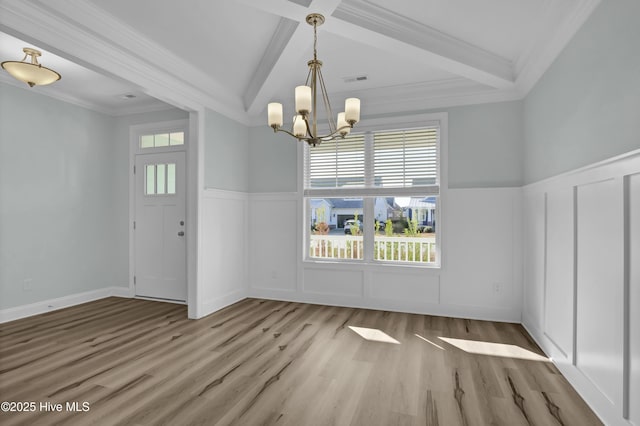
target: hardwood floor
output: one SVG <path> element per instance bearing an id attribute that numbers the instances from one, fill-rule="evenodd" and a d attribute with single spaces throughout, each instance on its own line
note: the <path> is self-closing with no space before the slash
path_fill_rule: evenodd
<path id="1" fill-rule="evenodd" d="M 0 401 L 36 402 L 35 412 L 0 412 L 1 425 L 145 425 L 156 424 L 179 425 L 445 425 L 600 425 L 598 419 L 548 360 L 520 325 L 274 301 L 247 299 L 199 321 L 187 320 L 185 306 L 141 300 L 111 298 L 0 325 Z M 41 410 L 40 403 L 63 404 L 61 412 Z M 67 410 L 66 403 L 78 402 L 77 412 Z"/>

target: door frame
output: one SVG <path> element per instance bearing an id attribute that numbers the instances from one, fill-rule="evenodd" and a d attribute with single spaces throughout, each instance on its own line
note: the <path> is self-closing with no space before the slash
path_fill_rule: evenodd
<path id="1" fill-rule="evenodd" d="M 186 223 L 185 230 L 187 241 L 186 249 L 187 289 L 186 303 L 189 307 L 189 317 L 192 317 L 192 306 L 197 299 L 193 291 L 194 287 L 193 283 L 195 275 L 191 268 L 194 263 L 192 259 L 195 254 L 192 248 L 197 234 L 197 215 L 195 209 L 197 202 L 193 197 L 197 195 L 197 191 L 192 191 L 192 182 L 197 181 L 198 177 L 197 173 L 198 167 L 192 163 L 196 149 L 194 145 L 198 142 L 193 121 L 189 119 L 176 120 L 130 125 L 129 144 L 129 167 L 128 171 L 129 191 L 129 218 L 128 222 L 129 236 L 129 297 L 136 298 L 144 298 L 136 296 L 134 280 L 136 266 L 134 225 L 136 209 L 136 181 L 134 171 L 136 155 L 143 154 L 174 152 L 185 152 L 186 168 Z M 158 133 L 165 131 L 185 131 L 185 143 L 181 146 L 166 147 L 149 149 L 141 149 L 138 142 L 141 134 Z M 186 304 L 183 302 L 171 301 L 164 302 Z M 191 119 L 196 118 L 194 114 L 190 114 Z"/>

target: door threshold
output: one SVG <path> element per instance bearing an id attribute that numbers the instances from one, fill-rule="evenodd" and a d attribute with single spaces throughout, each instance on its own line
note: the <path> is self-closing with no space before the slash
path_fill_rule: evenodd
<path id="1" fill-rule="evenodd" d="M 162 298 L 154 297 L 150 297 L 137 295 L 133 298 L 144 300 L 154 301 L 161 302 L 172 303 L 176 304 L 187 305 L 186 301 L 171 299 Z"/>

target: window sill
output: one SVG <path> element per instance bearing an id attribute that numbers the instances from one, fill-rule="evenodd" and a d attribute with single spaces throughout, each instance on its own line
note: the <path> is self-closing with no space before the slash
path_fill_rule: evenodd
<path id="1" fill-rule="evenodd" d="M 435 263 L 423 264 L 419 264 L 399 262 L 390 263 L 384 262 L 344 259 L 346 260 L 337 260 L 313 259 L 309 258 L 302 261 L 303 267 L 310 266 L 328 267 L 340 269 L 368 269 L 385 270 L 394 269 L 411 270 L 434 271 L 441 272 L 441 265 Z"/>

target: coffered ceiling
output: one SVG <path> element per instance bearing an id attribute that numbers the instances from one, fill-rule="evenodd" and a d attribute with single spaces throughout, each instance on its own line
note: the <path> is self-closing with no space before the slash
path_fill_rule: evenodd
<path id="1" fill-rule="evenodd" d="M 124 93 L 136 94 L 140 108 L 159 109 L 169 103 L 188 109 L 208 107 L 248 124 L 264 123 L 266 103 L 277 100 L 292 112 L 293 87 L 304 83 L 307 73 L 306 61 L 312 58 L 313 30 L 305 21 L 306 14 L 316 11 L 326 16 L 326 23 L 318 28 L 318 56 L 322 61 L 325 80 L 333 104 L 340 105 L 345 97 L 354 96 L 362 98 L 362 114 L 370 116 L 434 108 L 523 98 L 594 9 L 600 0 L 405 0 L 393 2 L 378 0 L 139 0 L 0 0 L 0 30 L 7 33 L 0 38 L 0 60 L 16 60 L 21 54 L 21 41 L 46 50 L 41 62 L 57 66 L 64 79 L 49 88 L 102 110 L 123 112 L 134 106 L 118 105 Z"/>

